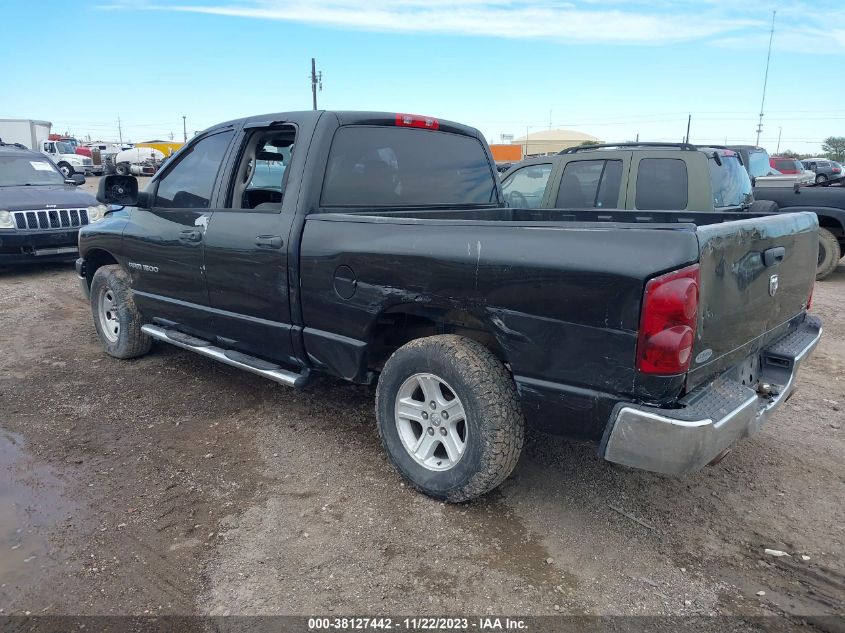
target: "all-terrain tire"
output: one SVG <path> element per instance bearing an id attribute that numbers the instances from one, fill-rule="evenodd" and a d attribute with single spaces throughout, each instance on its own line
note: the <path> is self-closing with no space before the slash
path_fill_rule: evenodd
<path id="1" fill-rule="evenodd" d="M 150 337 L 141 331 L 142 318 L 135 305 L 130 289 L 129 275 L 119 265 L 105 265 L 96 270 L 91 284 L 90 301 L 95 328 L 99 339 L 105 350 L 111 356 L 122 359 L 134 358 L 146 354 L 150 349 L 152 341 Z M 106 298 L 108 307 L 108 318 L 103 318 L 101 311 Z M 116 326 L 118 331 L 106 332 L 106 328 Z"/>
<path id="2" fill-rule="evenodd" d="M 475 498 L 495 488 L 510 475 L 517 463 L 522 449 L 524 436 L 524 420 L 514 380 L 501 361 L 482 345 L 474 340 L 454 335 L 439 335 L 411 341 L 395 352 L 386 363 L 378 381 L 376 396 L 377 427 L 383 445 L 394 466 L 414 488 L 438 500 L 461 502 Z M 395 407 L 400 389 L 409 378 L 422 374 L 431 374 L 446 383 L 463 405 L 465 416 L 465 449 L 459 460 L 447 470 L 432 470 L 419 463 L 405 447 L 399 432 Z"/>
<path id="3" fill-rule="evenodd" d="M 840 245 L 835 236 L 827 229 L 819 227 L 819 255 L 816 276 L 816 280 L 822 280 L 833 272 L 836 268 L 842 255 Z"/>

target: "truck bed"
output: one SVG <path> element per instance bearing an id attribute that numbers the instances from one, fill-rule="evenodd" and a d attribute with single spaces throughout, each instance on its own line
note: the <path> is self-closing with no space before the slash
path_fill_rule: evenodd
<path id="1" fill-rule="evenodd" d="M 526 402 L 541 417 L 567 425 L 566 433 L 597 438 L 619 395 L 670 407 L 686 389 L 708 379 L 778 335 L 798 326 L 789 319 L 801 316 L 811 288 L 815 254 L 816 220 L 812 214 L 779 215 L 549 210 L 477 209 L 411 209 L 312 214 L 306 219 L 301 246 L 301 290 L 305 345 L 312 363 L 354 380 L 365 380 L 370 361 L 367 354 L 380 320 L 395 312 L 420 316 L 451 311 L 475 327 L 492 332 Z M 690 375 L 656 376 L 637 373 L 635 358 L 642 297 L 649 278 L 701 261 L 701 316 Z M 781 295 L 769 296 L 770 269 L 762 265 L 761 252 L 783 246 L 784 258 L 775 264 L 781 277 Z M 341 269 L 355 293 L 349 298 L 324 291 L 336 284 Z M 567 402 L 566 411 L 543 411 L 546 402 Z"/>

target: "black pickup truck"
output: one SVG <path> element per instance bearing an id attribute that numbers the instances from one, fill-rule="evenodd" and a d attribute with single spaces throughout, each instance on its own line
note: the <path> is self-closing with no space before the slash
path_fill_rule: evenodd
<path id="1" fill-rule="evenodd" d="M 675 474 L 692 472 L 721 457 L 735 441 L 754 432 L 791 393 L 799 365 L 820 339 L 821 323 L 808 313 L 816 261 L 817 221 L 812 213 L 767 216 L 659 211 L 607 218 L 601 210 L 521 209 L 506 206 L 488 146 L 476 129 L 434 118 L 369 112 L 304 112 L 258 116 L 221 124 L 201 133 L 180 150 L 140 193 L 134 177 L 108 176 L 100 183 L 100 201 L 125 207 L 81 231 L 78 273 L 90 300 L 96 331 L 107 353 L 122 359 L 146 354 L 156 339 L 299 388 L 317 371 L 360 383 L 376 382 L 376 423 L 385 449 L 398 470 L 419 490 L 443 500 L 464 501 L 494 488 L 512 472 L 521 451 L 525 422 L 598 442 L 600 457 L 628 466 Z"/>

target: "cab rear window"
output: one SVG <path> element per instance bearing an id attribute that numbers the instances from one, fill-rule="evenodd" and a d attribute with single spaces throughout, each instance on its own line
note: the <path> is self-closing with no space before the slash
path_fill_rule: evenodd
<path id="1" fill-rule="evenodd" d="M 386 207 L 464 205 L 486 205 L 497 201 L 496 176 L 481 142 L 476 138 L 452 133 L 399 127 L 363 126 L 344 126 L 337 131 L 332 143 L 321 198 L 321 207 Z"/>

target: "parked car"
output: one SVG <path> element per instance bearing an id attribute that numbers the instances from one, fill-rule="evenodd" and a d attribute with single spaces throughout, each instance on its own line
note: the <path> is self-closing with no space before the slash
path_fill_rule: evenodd
<path id="1" fill-rule="evenodd" d="M 507 204 L 516 207 L 621 210 L 669 210 L 703 212 L 739 212 L 748 210 L 753 202 L 751 181 L 735 152 L 722 148 L 702 147 L 681 143 L 620 143 L 570 148 L 556 155 L 528 159 L 514 165 L 502 178 L 502 186 Z M 629 213 L 620 217 L 631 218 Z"/>
<path id="2" fill-rule="evenodd" d="M 793 209 L 781 209 L 774 201 L 782 191 L 788 199 L 794 188 L 763 186 L 752 186 L 748 173 L 740 162 L 741 154 L 723 146 L 700 146 L 672 143 L 628 143 L 571 148 L 558 155 L 525 160 L 517 164 L 501 178 L 506 202 L 512 206 L 538 206 L 542 208 L 593 208 L 646 211 L 674 208 L 695 212 L 783 213 Z M 817 212 L 821 226 L 817 279 L 823 279 L 836 268 L 845 214 L 841 210 L 805 205 L 799 210 Z M 546 165 L 544 180 L 534 180 L 521 176 Z M 635 217 L 653 221 L 653 215 L 639 212 Z M 622 221 L 631 214 L 608 214 Z M 536 191 L 538 185 L 545 188 L 538 196 Z"/>
<path id="3" fill-rule="evenodd" d="M 808 185 L 814 182 L 815 175 L 807 171 L 798 172 L 791 174 L 785 174 L 773 167 L 768 152 L 761 147 L 746 145 L 729 145 L 727 146 L 711 146 L 715 148 L 728 149 L 734 151 L 741 156 L 742 162 L 748 172 L 754 186 L 758 188 L 785 188 L 792 189 L 796 184 L 800 186 Z"/>
<path id="4" fill-rule="evenodd" d="M 106 353 L 121 359 L 145 355 L 155 339 L 292 386 L 302 386 L 317 372 L 361 383 L 376 383 L 376 424 L 385 450 L 396 468 L 414 487 L 438 499 L 463 502 L 498 486 L 513 469 L 521 452 L 525 422 L 597 441 L 601 458 L 633 467 L 674 474 L 694 471 L 721 457 L 738 439 L 754 433 L 791 394 L 797 370 L 822 335 L 820 321 L 807 312 L 813 285 L 818 239 L 815 214 L 753 216 L 670 209 L 620 216 L 602 209 L 521 209 L 506 207 L 489 148 L 478 130 L 435 118 L 399 114 L 319 111 L 265 115 L 223 123 L 196 135 L 141 192 L 134 177 L 107 176 L 100 182 L 99 201 L 126 207 L 81 231 L 78 267 L 82 287 L 90 298 L 94 326 Z M 290 147 L 290 157 L 279 184 L 245 195 L 254 166 L 268 148 Z M 720 195 L 744 199 L 748 175 L 739 168 L 716 178 Z M 660 161 L 689 157 L 709 170 L 712 161 L 700 151 L 666 151 Z M 640 161 L 634 180 L 662 177 Z M 658 194 L 639 186 L 651 206 Z M 675 185 L 668 201 L 680 203 Z M 612 173 L 614 157 L 602 172 Z"/>
<path id="5" fill-rule="evenodd" d="M 85 178 L 79 173 L 67 180 L 53 163 L 39 152 L 29 150 L 22 145 L 0 144 L 0 265 L 49 261 L 70 261 L 78 258 L 77 235 L 80 228 L 103 218 L 107 207 L 98 203 L 89 193 L 76 189 L 75 185 L 83 183 Z"/>
<path id="6" fill-rule="evenodd" d="M 842 188 L 818 187 L 802 187 L 793 189 L 754 189 L 755 198 L 775 204 L 777 212 L 785 213 L 809 211 L 816 213 L 820 225 L 819 232 L 819 245 L 817 271 L 817 279 L 824 279 L 836 269 L 845 250 L 845 192 Z"/>
<path id="7" fill-rule="evenodd" d="M 771 167 L 783 174 L 796 174 L 803 173 L 805 170 L 801 162 L 795 158 L 778 156 L 770 156 L 770 163 Z"/>
<path id="8" fill-rule="evenodd" d="M 835 162 L 828 159 L 820 158 L 812 158 L 801 161 L 804 168 L 815 173 L 815 184 L 825 185 L 842 180 L 845 173 L 843 173 L 842 166 Z"/>

